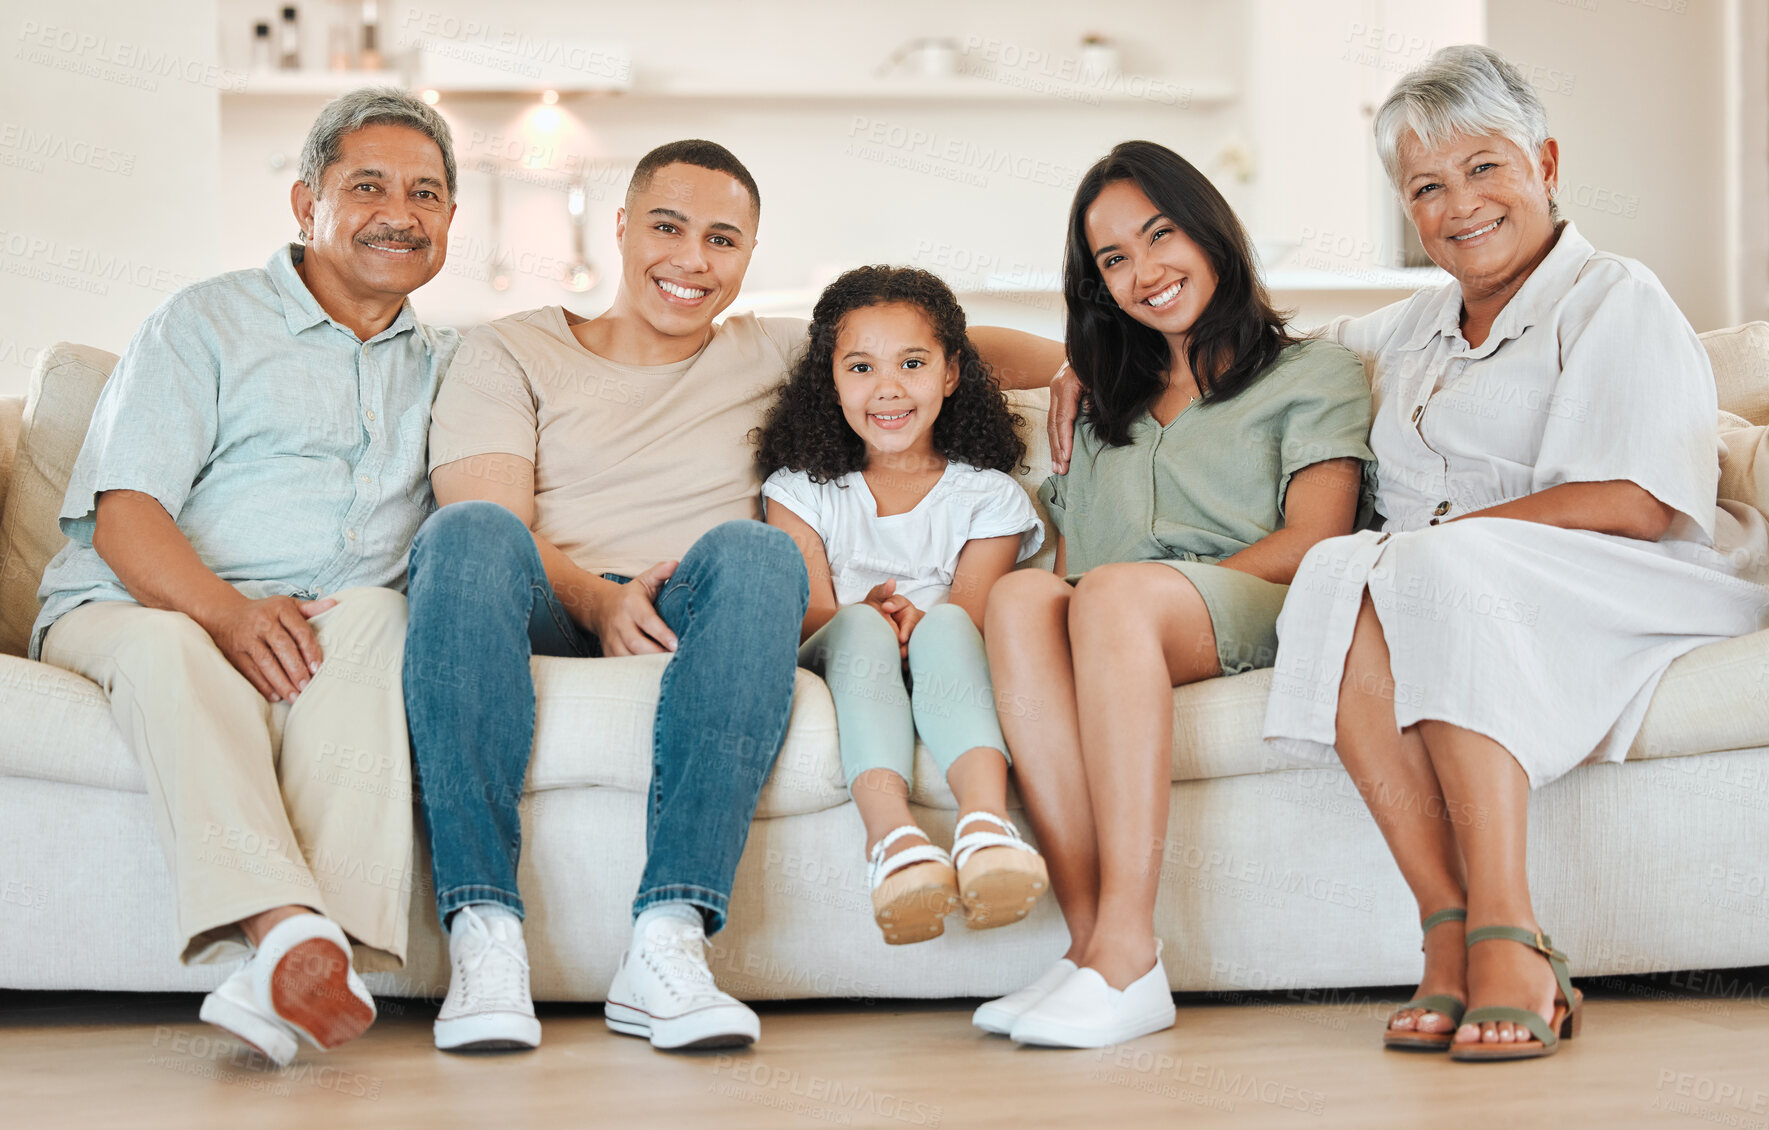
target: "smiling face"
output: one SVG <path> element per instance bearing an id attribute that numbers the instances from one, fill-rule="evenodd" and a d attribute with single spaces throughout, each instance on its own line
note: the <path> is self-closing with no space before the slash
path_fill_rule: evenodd
<path id="1" fill-rule="evenodd" d="M 622 285 L 615 305 L 664 339 L 689 339 L 697 349 L 716 317 L 736 299 L 755 245 L 757 207 L 744 185 L 729 174 L 677 162 L 657 170 L 644 187 L 633 192 L 617 217 L 616 233 L 622 256 Z"/>
<path id="2" fill-rule="evenodd" d="M 1154 204 L 1135 181 L 1125 179 L 1107 183 L 1084 214 L 1088 247 L 1106 288 L 1120 308 L 1134 320 L 1165 335 L 1176 354 L 1183 352 L 1189 331 L 1209 305 L 1216 289 L 1217 275 L 1206 253 Z"/>
<path id="3" fill-rule="evenodd" d="M 1512 293 L 1552 247 L 1555 228 L 1548 201 L 1557 181 L 1558 147 L 1551 138 L 1533 158 L 1508 139 L 1499 136 L 1455 137 L 1428 151 L 1409 132 L 1398 146 L 1401 195 L 1428 256 L 1461 283 L 1465 300 Z"/>
<path id="4" fill-rule="evenodd" d="M 389 124 L 371 124 L 344 136 L 339 159 L 324 170 L 317 195 L 304 182 L 294 185 L 292 201 L 301 230 L 307 233 L 303 267 L 316 291 L 335 287 L 351 300 L 366 303 L 399 300 L 431 279 L 443 266 L 454 205 L 448 197 L 445 167 L 436 142 L 412 128 Z"/>
<path id="5" fill-rule="evenodd" d="M 961 372 L 945 354 L 926 315 L 919 308 L 902 302 L 857 308 L 842 319 L 836 335 L 834 354 L 834 381 L 845 420 L 866 444 L 869 459 L 881 454 L 910 454 L 934 457 L 933 425 L 946 398 L 957 389 Z"/>

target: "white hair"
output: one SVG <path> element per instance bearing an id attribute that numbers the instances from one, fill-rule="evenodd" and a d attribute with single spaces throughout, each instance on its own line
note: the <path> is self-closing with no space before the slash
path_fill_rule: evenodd
<path id="1" fill-rule="evenodd" d="M 1513 65 L 1487 46 L 1457 45 L 1438 50 L 1420 67 L 1405 76 L 1384 101 L 1374 120 L 1374 133 L 1380 159 L 1392 185 L 1400 190 L 1399 146 L 1406 134 L 1414 134 L 1421 146 L 1429 150 L 1456 136 L 1500 136 L 1512 142 L 1532 161 L 1549 135 L 1546 112 L 1530 84 Z"/>

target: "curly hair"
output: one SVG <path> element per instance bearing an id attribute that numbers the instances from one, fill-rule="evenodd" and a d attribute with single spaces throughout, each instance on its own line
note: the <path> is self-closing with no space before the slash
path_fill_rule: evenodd
<path id="1" fill-rule="evenodd" d="M 965 315 L 954 294 L 938 276 L 921 269 L 875 265 L 847 271 L 825 289 L 814 307 L 807 350 L 794 366 L 761 427 L 750 434 L 758 446 L 757 459 L 763 477 L 781 468 L 806 472 L 814 482 L 825 483 L 866 467 L 866 446 L 844 417 L 834 381 L 834 353 L 842 322 L 852 311 L 899 302 L 923 312 L 949 362 L 959 368 L 958 388 L 946 398 L 932 428 L 932 444 L 941 457 L 1012 474 L 1025 454 L 1025 446 L 1015 429 L 1025 421 L 1009 410 L 998 382 L 967 336 Z"/>

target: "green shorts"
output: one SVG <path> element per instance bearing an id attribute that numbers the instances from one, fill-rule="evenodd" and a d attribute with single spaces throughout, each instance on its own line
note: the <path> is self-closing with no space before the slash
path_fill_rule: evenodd
<path id="1" fill-rule="evenodd" d="M 1168 565 L 1183 574 L 1199 592 L 1209 613 L 1222 674 L 1229 675 L 1274 665 L 1278 642 L 1275 625 L 1289 586 L 1270 582 L 1244 572 L 1219 565 L 1181 559 L 1160 559 L 1149 563 Z M 1080 578 L 1070 575 L 1070 584 Z"/>

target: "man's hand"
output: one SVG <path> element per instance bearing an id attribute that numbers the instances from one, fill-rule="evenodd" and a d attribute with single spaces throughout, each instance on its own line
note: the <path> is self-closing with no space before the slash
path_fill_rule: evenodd
<path id="1" fill-rule="evenodd" d="M 1073 436 L 1083 392 L 1082 383 L 1072 370 L 1066 369 L 1051 382 L 1047 425 L 1053 472 L 1060 474 L 1067 473 L 1073 447 Z"/>
<path id="2" fill-rule="evenodd" d="M 295 701 L 318 669 L 323 657 L 317 635 L 307 620 L 335 606 L 335 599 L 301 602 L 285 595 L 256 600 L 245 600 L 229 609 L 204 626 L 222 653 L 269 702 Z"/>
<path id="3" fill-rule="evenodd" d="M 668 561 L 654 565 L 623 585 L 614 585 L 592 604 L 590 630 L 599 638 L 605 656 L 619 656 L 654 654 L 676 651 L 677 639 L 656 611 L 655 603 L 662 588 L 676 570 L 678 562 Z"/>

